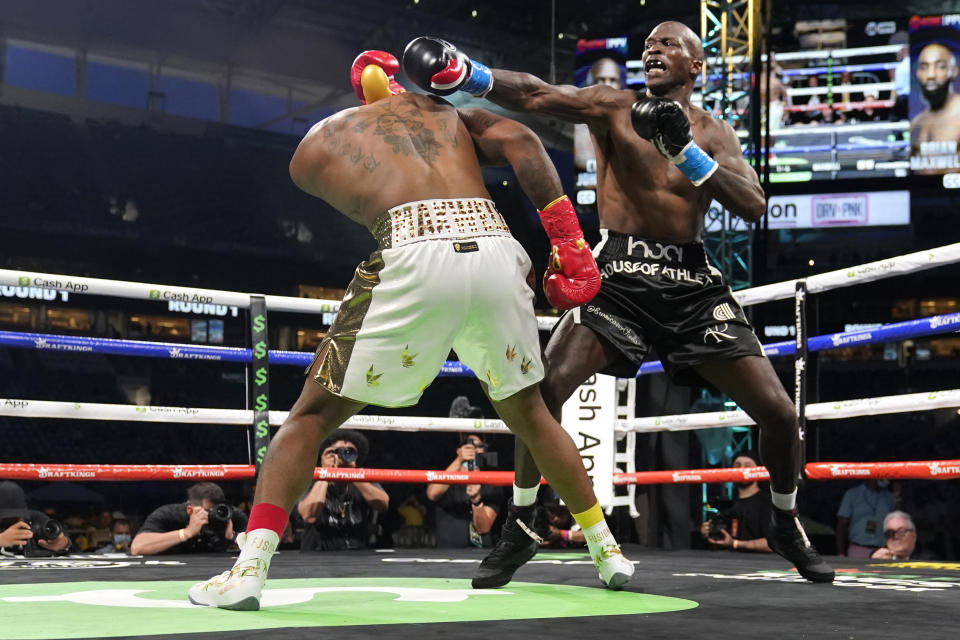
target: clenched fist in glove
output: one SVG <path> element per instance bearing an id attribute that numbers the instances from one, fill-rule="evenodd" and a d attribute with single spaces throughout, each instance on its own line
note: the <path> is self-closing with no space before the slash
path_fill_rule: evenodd
<path id="1" fill-rule="evenodd" d="M 351 83 L 357 96 L 361 103 L 368 104 L 387 97 L 405 92 L 404 88 L 395 80 L 394 75 L 400 70 L 400 65 L 396 58 L 388 52 L 377 50 L 367 50 L 358 55 L 351 66 Z"/>
<path id="2" fill-rule="evenodd" d="M 680 104 L 673 100 L 658 98 L 644 98 L 634 103 L 631 110 L 632 125 L 639 136 L 651 141 L 662 155 L 672 163 L 698 187 L 702 184 L 718 169 L 718 163 L 693 141 L 689 121 Z"/>
<path id="3" fill-rule="evenodd" d="M 443 96 L 462 90 L 478 97 L 483 97 L 493 86 L 493 77 L 490 69 L 483 64 L 469 58 L 450 43 L 438 38 L 428 37 L 418 37 L 407 44 L 402 57 L 403 70 L 413 83 L 426 91 Z"/>
<path id="4" fill-rule="evenodd" d="M 542 224 L 551 242 L 551 254 L 548 267 L 543 279 L 543 290 L 552 307 L 563 310 L 575 308 L 590 301 L 599 291 L 601 283 L 600 274 L 589 245 L 584 238 L 572 204 L 568 197 L 564 195 L 551 203 L 538 213 Z"/>

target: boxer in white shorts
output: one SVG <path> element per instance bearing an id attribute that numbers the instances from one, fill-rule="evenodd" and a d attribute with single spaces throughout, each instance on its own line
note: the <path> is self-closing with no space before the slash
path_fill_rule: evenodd
<path id="1" fill-rule="evenodd" d="M 327 338 L 318 349 L 301 394 L 268 448 L 259 476 L 247 531 L 237 538 L 241 553 L 232 569 L 190 588 L 191 603 L 231 609 L 258 609 L 269 563 L 295 503 L 311 483 L 321 440 L 368 404 L 389 407 L 414 405 L 437 374 L 452 347 L 480 379 L 501 419 L 528 445 L 545 477 L 574 513 L 583 528 L 600 577 L 606 586 L 619 589 L 634 572 L 607 527 L 574 443 L 545 407 L 537 384 L 544 374 L 534 313 L 531 262 L 488 197 L 480 164 L 511 164 L 524 191 L 538 208 L 553 249 L 543 285 L 552 304 L 567 309 L 587 302 L 599 288 L 599 273 L 555 170 L 538 138 L 523 125 L 482 110 L 458 110 L 442 99 L 405 92 L 391 79 L 400 64 L 388 53 L 368 50 L 356 59 L 351 76 L 363 106 L 344 110 L 315 125 L 302 141 L 289 167 L 294 182 L 304 191 L 321 198 L 352 219 L 369 228 L 379 246 L 358 268 Z"/>
<path id="2" fill-rule="evenodd" d="M 485 385 L 489 398 L 498 402 L 543 379 L 539 337 L 533 307 L 534 293 L 526 281 L 532 265 L 525 251 L 514 238 L 491 200 L 475 198 L 419 201 L 394 207 L 376 220 L 372 228 L 381 248 L 358 268 L 335 321 L 317 354 L 325 353 L 314 379 L 330 392 L 355 401 L 391 407 L 416 405 L 425 387 L 435 379 L 452 348 Z"/>

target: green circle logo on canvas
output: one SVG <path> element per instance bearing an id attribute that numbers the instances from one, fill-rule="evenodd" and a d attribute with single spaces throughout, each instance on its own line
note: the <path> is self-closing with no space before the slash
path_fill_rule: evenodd
<path id="1" fill-rule="evenodd" d="M 190 605 L 185 594 L 193 582 L 84 582 L 8 585 L 0 586 L 0 614 L 4 627 L 4 637 L 12 640 L 128 636 L 278 628 L 427 623 L 661 613 L 698 607 L 696 602 L 678 598 L 596 588 L 516 582 L 498 590 L 473 590 L 467 580 L 407 578 L 347 578 L 339 579 L 270 579 L 258 612 L 235 612 Z"/>

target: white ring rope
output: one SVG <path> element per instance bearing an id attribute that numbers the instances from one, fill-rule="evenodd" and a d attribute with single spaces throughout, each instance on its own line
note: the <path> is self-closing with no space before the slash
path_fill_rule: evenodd
<path id="1" fill-rule="evenodd" d="M 775 53 L 775 62 L 781 62 L 795 60 L 834 59 L 850 56 L 861 56 L 887 54 L 895 54 L 906 45 L 881 45 L 879 46 L 826 50 L 816 50 Z M 707 57 L 707 63 L 712 65 L 721 64 L 731 64 L 736 65 L 745 62 L 751 62 L 751 60 L 743 56 L 733 56 L 724 58 L 712 57 Z M 760 59 L 765 62 L 768 56 L 764 53 Z"/>
<path id="2" fill-rule="evenodd" d="M 132 282 L 0 269 L 0 286 L 27 287 L 87 294 L 156 301 L 176 300 L 186 302 L 227 305 L 249 308 L 251 294 L 237 292 Z M 806 279 L 809 293 L 813 293 L 924 270 L 953 263 L 960 262 L 960 242 L 883 260 L 811 276 Z M 266 295 L 265 299 L 268 310 L 304 313 L 321 313 L 337 311 L 341 301 Z M 733 296 L 744 306 L 793 297 L 798 279 L 735 291 Z M 539 329 L 550 330 L 560 319 L 551 316 L 538 316 Z"/>
<path id="3" fill-rule="evenodd" d="M 819 420 L 836 419 L 960 407 L 960 389 L 955 389 L 891 396 L 808 404 L 805 414 L 806 420 Z M 642 432 L 693 430 L 697 429 L 755 425 L 754 421 L 743 411 L 700 413 L 641 418 L 618 421 L 616 430 Z"/>
<path id="4" fill-rule="evenodd" d="M 787 88 L 786 91 L 789 96 L 801 96 L 824 95 L 828 93 L 838 94 L 849 93 L 862 93 L 862 94 L 885 91 L 892 91 L 896 88 L 894 82 L 888 82 L 884 83 L 844 84 L 840 85 L 794 88 Z"/>
<path id="5" fill-rule="evenodd" d="M 253 410 L 155 406 L 12 399 L 0 399 L 0 416 L 27 418 L 43 418 L 191 424 L 232 425 L 250 426 L 253 421 Z M 494 433 L 511 433 L 501 420 L 388 416 L 356 415 L 342 425 L 346 428 L 386 431 L 436 431 L 447 432 L 480 431 Z M 277 427 L 286 419 L 288 411 L 269 411 L 269 423 Z"/>
<path id="6" fill-rule="evenodd" d="M 960 243 L 952 244 L 851 267 L 806 277 L 807 291 L 811 294 L 921 271 L 949 264 L 960 262 Z M 796 279 L 732 292 L 738 303 L 745 306 L 794 297 L 797 283 L 801 279 Z"/>
<path id="7" fill-rule="evenodd" d="M 250 426 L 253 416 L 252 410 L 211 409 L 207 408 L 167 407 L 6 399 L 0 399 L 0 415 L 27 418 L 60 418 L 67 419 L 231 425 Z M 825 420 L 960 407 L 960 388 L 902 395 L 807 404 L 805 416 L 809 420 Z M 480 431 L 490 433 L 510 433 L 505 424 L 499 420 L 362 415 L 356 415 L 345 423 L 342 427 L 366 430 L 460 432 Z M 732 411 L 639 418 L 616 421 L 615 428 L 616 433 L 670 431 L 754 425 L 754 421 L 744 411 Z M 270 425 L 280 425 L 286 419 L 288 412 L 270 411 Z"/>
<path id="8" fill-rule="evenodd" d="M 872 132 L 883 133 L 891 131 L 904 131 L 910 128 L 910 122 L 871 122 L 852 125 L 819 125 L 815 127 L 811 127 L 804 125 L 790 125 L 771 131 L 771 137 L 779 138 L 806 135 L 823 135 L 833 133 L 857 133 Z M 747 139 L 750 135 L 749 131 L 742 130 L 737 132 L 738 137 Z"/>

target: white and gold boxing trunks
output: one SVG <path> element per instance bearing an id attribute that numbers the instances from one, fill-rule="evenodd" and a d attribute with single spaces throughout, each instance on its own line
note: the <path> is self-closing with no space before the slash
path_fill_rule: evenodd
<path id="1" fill-rule="evenodd" d="M 316 355 L 324 355 L 313 379 L 331 392 L 354 401 L 386 407 L 413 406 L 440 371 L 451 350 L 486 384 L 489 396 L 497 402 L 541 380 L 544 374 L 534 307 L 534 292 L 527 280 L 532 264 L 524 248 L 515 240 L 493 202 L 485 199 L 447 199 L 412 202 L 394 207 L 375 221 L 372 230 L 379 246 L 356 270 L 335 320 Z"/>

